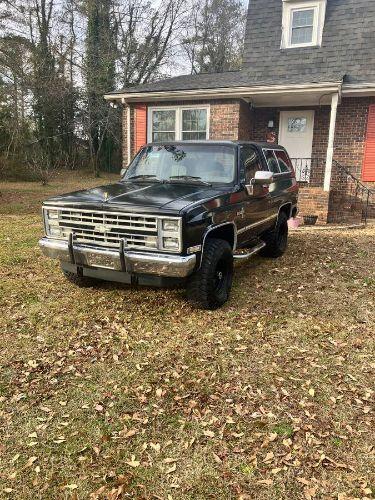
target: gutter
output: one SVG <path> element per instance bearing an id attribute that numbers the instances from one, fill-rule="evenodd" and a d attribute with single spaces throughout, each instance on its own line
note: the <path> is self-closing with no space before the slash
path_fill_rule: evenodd
<path id="1" fill-rule="evenodd" d="M 147 101 L 165 99 L 174 99 L 195 98 L 200 99 L 204 98 L 241 97 L 261 95 L 288 94 L 295 94 L 314 91 L 328 93 L 339 92 L 342 85 L 342 81 L 334 83 L 330 82 L 289 85 L 283 85 L 243 87 L 234 87 L 207 89 L 182 90 L 147 92 L 122 92 L 106 94 L 104 98 L 109 101 L 120 100 L 124 103 L 128 101 L 137 100 Z"/>

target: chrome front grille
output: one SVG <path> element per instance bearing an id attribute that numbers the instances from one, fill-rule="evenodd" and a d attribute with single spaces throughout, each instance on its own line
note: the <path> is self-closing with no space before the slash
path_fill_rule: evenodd
<path id="1" fill-rule="evenodd" d="M 108 247 L 119 248 L 121 239 L 123 239 L 126 247 L 130 248 L 157 249 L 157 235 L 158 231 L 157 218 L 153 216 L 138 214 L 75 209 L 67 208 L 59 209 L 59 226 L 62 230 L 64 238 L 68 238 L 69 233 L 73 232 L 74 236 L 74 240 L 78 243 Z"/>

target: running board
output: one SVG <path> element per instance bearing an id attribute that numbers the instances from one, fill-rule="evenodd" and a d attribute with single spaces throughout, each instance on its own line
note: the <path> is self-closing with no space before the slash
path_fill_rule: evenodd
<path id="1" fill-rule="evenodd" d="M 256 254 L 266 246 L 266 243 L 262 242 L 261 242 L 252 248 L 250 252 L 243 254 L 238 254 L 233 256 L 233 257 L 235 260 L 239 260 L 241 261 L 249 259 L 251 257 Z"/>

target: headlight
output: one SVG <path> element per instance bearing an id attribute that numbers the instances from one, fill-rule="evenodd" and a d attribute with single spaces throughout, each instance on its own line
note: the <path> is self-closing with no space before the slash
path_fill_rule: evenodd
<path id="1" fill-rule="evenodd" d="M 175 250 L 179 248 L 179 240 L 178 238 L 174 238 L 166 237 L 168 238 L 163 238 L 163 248 L 166 249 L 173 249 Z"/>
<path id="2" fill-rule="evenodd" d="M 58 210 L 46 210 L 48 219 L 57 219 L 59 218 L 59 214 Z"/>
<path id="3" fill-rule="evenodd" d="M 59 211 L 55 209 L 51 209 L 45 208 L 44 211 L 44 215 L 46 235 L 51 237 L 60 238 L 64 236 L 62 230 L 59 225 Z"/>
<path id="4" fill-rule="evenodd" d="M 181 251 L 182 244 L 181 239 L 181 218 L 160 218 L 158 227 L 159 241 L 159 250 L 168 250 L 176 253 Z"/>
<path id="5" fill-rule="evenodd" d="M 163 220 L 162 221 L 162 227 L 163 231 L 170 232 L 178 232 L 179 230 L 179 220 L 167 219 Z"/>

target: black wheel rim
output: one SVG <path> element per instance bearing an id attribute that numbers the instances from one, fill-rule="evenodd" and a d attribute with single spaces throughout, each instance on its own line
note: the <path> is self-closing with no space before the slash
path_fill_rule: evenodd
<path id="1" fill-rule="evenodd" d="M 225 290 L 226 286 L 228 275 L 228 268 L 227 264 L 224 260 L 220 260 L 217 265 L 215 271 L 213 282 L 214 288 L 215 293 L 220 293 L 224 288 Z"/>

